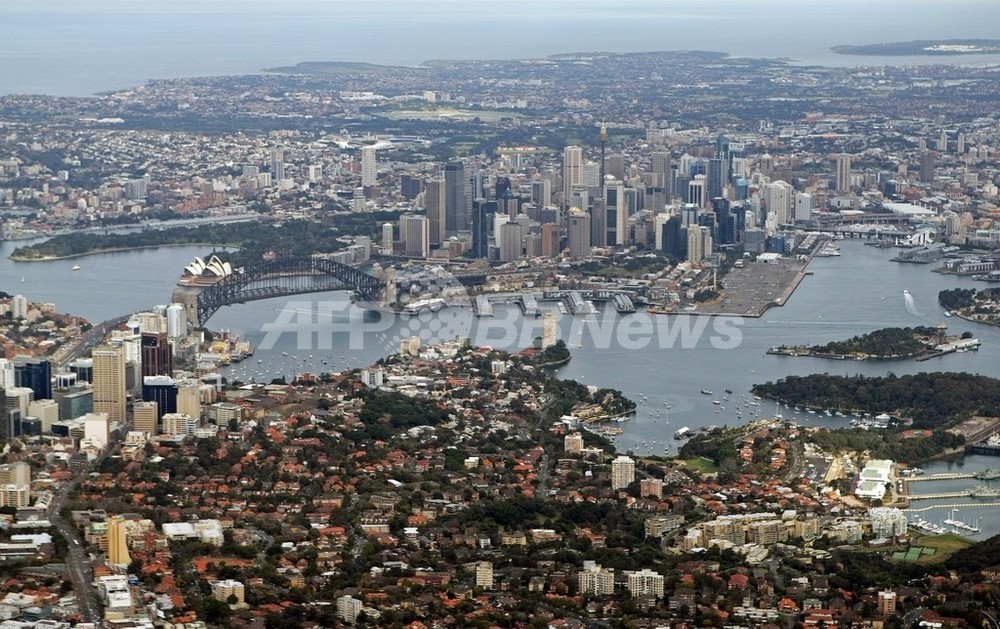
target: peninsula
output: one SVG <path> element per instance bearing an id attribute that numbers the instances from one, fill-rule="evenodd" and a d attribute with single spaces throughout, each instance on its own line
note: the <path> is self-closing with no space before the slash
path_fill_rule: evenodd
<path id="1" fill-rule="evenodd" d="M 977 348 L 979 343 L 969 332 L 959 336 L 946 334 L 946 327 L 917 326 L 912 328 L 886 328 L 878 330 L 843 341 L 834 341 L 823 345 L 803 346 L 784 345 L 771 348 L 766 353 L 772 355 L 799 357 L 803 356 L 842 360 L 893 360 L 912 359 L 921 360 L 954 352 Z"/>
<path id="2" fill-rule="evenodd" d="M 917 40 L 906 42 L 899 42 L 856 45 L 846 45 L 835 46 L 830 49 L 837 54 L 850 55 L 885 56 L 946 56 L 980 54 L 1000 54 L 1000 40 L 990 39 L 951 39 L 947 40 Z"/>

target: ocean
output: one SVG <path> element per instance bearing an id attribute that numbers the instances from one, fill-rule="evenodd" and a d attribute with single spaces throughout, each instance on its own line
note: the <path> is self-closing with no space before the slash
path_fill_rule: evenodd
<path id="1" fill-rule="evenodd" d="M 74 0 L 6 0 L 0 4 L 0 95 L 21 93 L 82 96 L 139 85 L 151 79 L 255 73 L 263 69 L 309 61 L 356 61 L 414 66 L 431 59 L 506 59 L 592 51 L 633 52 L 661 50 L 709 50 L 750 57 L 787 58 L 799 63 L 837 66 L 946 63 L 1000 63 L 1000 57 L 978 56 L 935 58 L 841 56 L 830 52 L 830 46 L 924 39 L 994 37 L 1000 14 L 1000 3 L 990 0 L 879 0 L 719 0 L 697 3 L 668 0 L 606 3 L 583 0 L 510 1 L 489 3 L 457 0 L 340 0 L 333 2 L 314 0 L 195 0 L 92 0 L 82 4 Z"/>

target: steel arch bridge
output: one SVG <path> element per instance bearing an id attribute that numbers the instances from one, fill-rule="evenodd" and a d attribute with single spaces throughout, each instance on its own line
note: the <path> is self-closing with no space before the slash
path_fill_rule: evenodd
<path id="1" fill-rule="evenodd" d="M 327 259 L 308 257 L 291 257 L 249 264 L 197 294 L 197 314 L 199 325 L 204 326 L 210 317 L 224 306 L 244 302 L 305 293 L 339 290 L 353 290 L 361 299 L 376 300 L 383 285 L 382 281 L 353 267 Z"/>

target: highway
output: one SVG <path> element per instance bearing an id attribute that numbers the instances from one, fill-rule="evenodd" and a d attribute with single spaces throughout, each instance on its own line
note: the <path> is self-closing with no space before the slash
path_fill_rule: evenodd
<path id="1" fill-rule="evenodd" d="M 83 621 L 96 623 L 100 627 L 102 617 L 100 603 L 96 589 L 92 582 L 92 562 L 82 546 L 82 541 L 74 526 L 59 513 L 66 504 L 70 493 L 82 478 L 81 474 L 60 487 L 51 504 L 49 518 L 52 523 L 65 538 L 69 544 L 66 559 L 67 568 Z"/>
<path id="2" fill-rule="evenodd" d="M 61 371 L 70 362 L 84 354 L 101 341 L 106 334 L 128 320 L 132 314 L 128 314 L 96 324 L 87 332 L 83 333 L 74 341 L 59 349 L 53 356 L 52 362 L 56 368 L 56 372 Z"/>

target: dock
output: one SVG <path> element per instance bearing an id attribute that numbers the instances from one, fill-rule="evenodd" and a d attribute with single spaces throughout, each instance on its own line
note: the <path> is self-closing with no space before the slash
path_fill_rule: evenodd
<path id="1" fill-rule="evenodd" d="M 634 313 L 636 310 L 634 303 L 629 296 L 621 293 L 614 295 L 614 304 L 618 313 Z"/>
<path id="2" fill-rule="evenodd" d="M 533 294 L 529 293 L 522 293 L 520 297 L 520 302 L 522 310 L 524 316 L 529 317 L 534 317 L 539 316 L 540 312 L 537 300 Z"/>
<path id="3" fill-rule="evenodd" d="M 492 317 L 494 313 L 492 305 L 489 299 L 489 297 L 481 295 L 476 297 L 473 308 L 475 316 L 480 317 Z"/>

